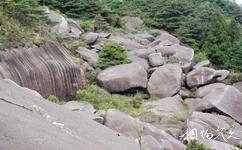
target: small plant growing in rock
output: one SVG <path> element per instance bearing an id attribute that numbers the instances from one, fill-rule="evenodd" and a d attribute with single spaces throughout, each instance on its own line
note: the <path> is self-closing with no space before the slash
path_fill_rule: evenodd
<path id="1" fill-rule="evenodd" d="M 94 30 L 94 26 L 92 22 L 88 20 L 84 21 L 83 20 L 80 24 L 80 27 L 85 31 L 93 31 Z"/>
<path id="2" fill-rule="evenodd" d="M 109 68 L 107 67 L 123 64 L 127 64 L 131 62 L 127 57 L 127 50 L 120 45 L 121 44 L 115 43 L 109 43 L 105 45 L 104 46 L 100 53 L 99 52 L 98 66 L 99 68 L 104 69 Z"/>
<path id="3" fill-rule="evenodd" d="M 55 95 L 50 95 L 47 99 L 52 102 L 59 104 L 61 104 L 61 102 L 58 97 L 54 96 Z"/>
<path id="4" fill-rule="evenodd" d="M 187 144 L 186 150 L 213 150 L 211 149 L 206 148 L 203 144 L 198 143 L 196 140 L 191 141 L 188 145 Z"/>

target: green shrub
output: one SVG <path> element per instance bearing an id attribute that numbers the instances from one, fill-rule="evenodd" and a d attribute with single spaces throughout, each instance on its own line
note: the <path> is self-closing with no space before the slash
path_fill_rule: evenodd
<path id="1" fill-rule="evenodd" d="M 200 62 L 204 60 L 207 60 L 207 54 L 205 52 L 197 51 L 195 54 L 195 56 L 196 62 Z"/>
<path id="2" fill-rule="evenodd" d="M 106 32 L 110 32 L 111 30 L 111 28 L 104 18 L 105 17 L 103 17 L 99 14 L 95 16 L 94 21 L 94 31 L 97 32 L 104 32 L 102 31 Z"/>
<path id="3" fill-rule="evenodd" d="M 98 65 L 99 68 L 104 69 L 109 67 L 112 66 L 123 64 L 127 64 L 131 62 L 127 57 L 127 50 L 123 48 L 120 44 L 116 43 L 107 43 L 109 44 L 105 44 L 103 48 L 99 54 Z"/>
<path id="4" fill-rule="evenodd" d="M 80 27 L 85 31 L 93 31 L 94 30 L 94 26 L 92 22 L 88 20 L 84 21 L 83 20 L 80 24 Z"/>
<path id="5" fill-rule="evenodd" d="M 143 100 L 137 97 L 132 97 L 124 96 L 117 94 L 111 94 L 95 85 L 90 85 L 85 88 L 86 89 L 81 89 L 76 92 L 74 96 L 74 99 L 78 101 L 85 101 L 93 105 L 96 109 L 101 110 L 105 110 L 114 108 L 126 113 L 132 116 L 136 117 L 141 115 L 146 112 L 139 108 Z"/>
<path id="6" fill-rule="evenodd" d="M 231 72 L 229 76 L 225 81 L 224 79 L 224 83 L 227 84 L 232 85 L 234 83 L 242 81 L 242 73 L 237 73 Z"/>
<path id="7" fill-rule="evenodd" d="M 62 104 L 62 103 L 59 99 L 59 98 L 53 95 L 50 95 L 47 99 L 52 102 L 53 102 L 57 104 Z"/>
<path id="8" fill-rule="evenodd" d="M 204 145 L 199 143 L 195 140 L 192 141 L 187 145 L 186 150 L 213 150 L 211 149 L 207 149 Z"/>

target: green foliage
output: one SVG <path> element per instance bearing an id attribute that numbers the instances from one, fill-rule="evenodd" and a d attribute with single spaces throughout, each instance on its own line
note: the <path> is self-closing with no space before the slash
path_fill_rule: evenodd
<path id="1" fill-rule="evenodd" d="M 94 21 L 94 31 L 99 32 L 105 31 L 103 32 L 107 31 L 105 32 L 110 32 L 111 30 L 111 28 L 104 18 L 105 17 L 103 17 L 99 14 L 95 16 Z"/>
<path id="2" fill-rule="evenodd" d="M 208 59 L 207 56 L 206 52 L 202 51 L 195 51 L 195 56 L 196 62 L 200 62 L 204 60 L 207 60 Z"/>
<path id="3" fill-rule="evenodd" d="M 228 54 L 228 48 L 231 46 L 230 39 L 228 32 L 227 24 L 226 24 L 225 20 L 220 12 L 216 12 L 213 17 L 211 21 L 211 23 L 208 28 L 208 30 L 205 36 L 203 47 L 203 50 L 205 50 L 210 61 L 215 65 L 220 68 L 225 68 L 225 67 L 228 63 L 229 59 Z"/>
<path id="4" fill-rule="evenodd" d="M 122 64 L 126 64 L 130 63 L 130 61 L 127 57 L 127 50 L 123 48 L 120 44 L 116 43 L 109 43 L 105 45 L 104 44 L 103 48 L 99 54 L 98 65 L 99 68 L 103 69 L 108 68 L 108 67 Z"/>
<path id="5" fill-rule="evenodd" d="M 191 141 L 188 145 L 187 144 L 186 150 L 213 150 L 211 149 L 206 148 L 203 144 L 198 143 L 196 140 Z"/>
<path id="6" fill-rule="evenodd" d="M 84 21 L 83 20 L 80 24 L 80 27 L 85 31 L 93 31 L 94 30 L 94 26 L 92 22 L 88 20 Z"/>
<path id="7" fill-rule="evenodd" d="M 229 76 L 225 81 L 224 79 L 224 83 L 227 84 L 231 85 L 236 82 L 242 81 L 242 73 L 231 72 Z"/>
<path id="8" fill-rule="evenodd" d="M 130 114 L 132 116 L 136 117 L 141 115 L 144 113 L 146 113 L 141 109 L 140 108 L 140 104 L 142 103 L 142 99 L 141 99 L 138 97 L 132 97 L 124 96 L 116 94 L 111 94 L 104 90 L 94 85 L 90 85 L 85 88 L 86 89 L 81 89 L 77 91 L 74 97 L 76 101 L 85 101 L 93 105 L 96 109 L 101 110 L 105 110 L 114 108 L 126 113 Z"/>
<path id="9" fill-rule="evenodd" d="M 55 42 L 56 38 L 55 35 L 51 33 L 45 24 L 48 20 L 44 15 L 45 15 L 43 9 L 38 5 L 37 1 L 33 0 L 5 0 L 7 1 L 0 2 L 0 49 L 3 50 L 15 47 L 19 47 L 30 46 L 34 44 L 38 45 L 50 40 L 54 40 Z"/>
<path id="10" fill-rule="evenodd" d="M 59 98 L 53 95 L 50 95 L 47 99 L 52 102 L 58 104 L 62 104 L 62 103 L 59 99 Z"/>

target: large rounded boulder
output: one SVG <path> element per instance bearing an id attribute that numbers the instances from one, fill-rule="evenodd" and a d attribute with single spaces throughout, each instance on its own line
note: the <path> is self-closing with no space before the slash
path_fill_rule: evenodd
<path id="1" fill-rule="evenodd" d="M 147 86 L 149 94 L 152 96 L 159 97 L 161 98 L 170 97 L 176 94 L 181 88 L 182 74 L 182 70 L 180 66 L 171 64 L 167 64 L 167 65 L 159 67 L 151 76 L 150 78 Z"/>
<path id="2" fill-rule="evenodd" d="M 104 88 L 110 92 L 123 92 L 130 89 L 135 88 L 146 88 L 147 82 L 147 73 L 142 66 L 139 65 L 135 63 L 133 63 L 129 64 L 119 65 L 108 68 L 105 70 L 99 73 L 97 79 L 100 85 Z"/>

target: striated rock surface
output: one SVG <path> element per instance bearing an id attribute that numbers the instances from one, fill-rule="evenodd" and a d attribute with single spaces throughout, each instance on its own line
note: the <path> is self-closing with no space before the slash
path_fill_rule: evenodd
<path id="1" fill-rule="evenodd" d="M 57 44 L 51 43 L 47 43 L 39 47 L 29 48 L 13 49 L 6 53 L 3 57 L 0 63 L 0 79 L 7 78 L 12 80 L 21 86 L 29 88 L 38 91 L 41 95 L 45 97 L 51 95 L 55 95 L 62 99 L 69 97 L 74 91 L 85 84 L 85 80 L 83 71 L 73 62 L 68 54 L 67 50 L 63 47 Z"/>
<path id="2" fill-rule="evenodd" d="M 21 87 L 9 80 L 0 80 L 0 116 L 1 120 L 0 127 L 1 130 L 0 135 L 0 149 L 3 150 L 92 150 L 96 149 L 101 150 L 138 150 L 139 146 L 135 141 L 124 136 L 118 136 L 118 133 L 107 128 L 93 121 L 81 112 L 74 112 L 46 100 L 40 96 L 34 91 Z"/>

